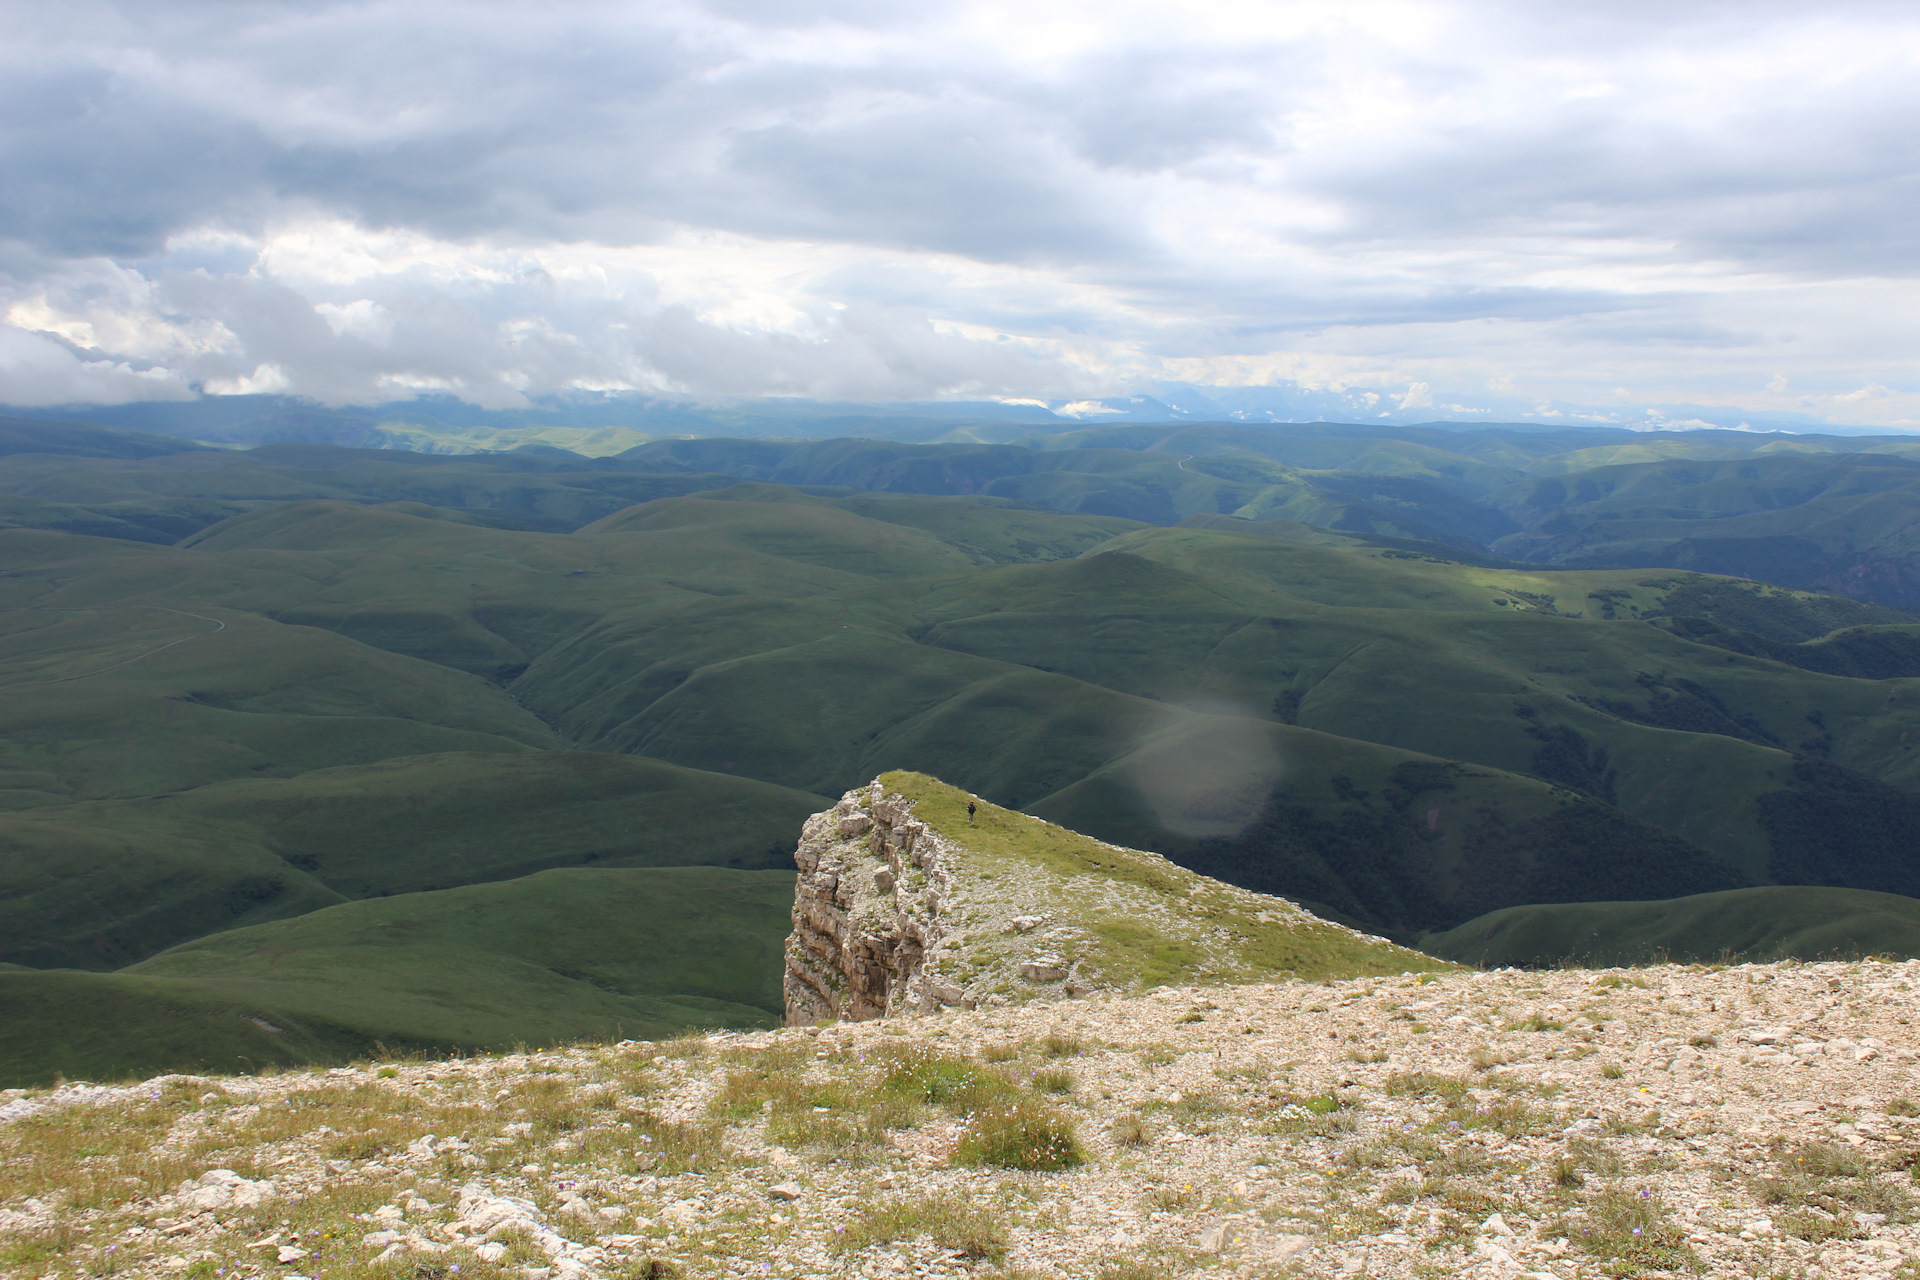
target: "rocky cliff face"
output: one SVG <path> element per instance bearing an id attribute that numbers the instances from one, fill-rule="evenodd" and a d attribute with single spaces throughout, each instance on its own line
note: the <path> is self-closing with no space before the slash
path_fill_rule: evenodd
<path id="1" fill-rule="evenodd" d="M 1312 916 L 1293 904 L 1199 876 L 1150 853 L 1119 848 L 985 802 L 926 777 L 886 774 L 806 821 L 796 855 L 799 875 L 783 980 L 788 1024 L 868 1020 L 889 1015 L 1134 991 L 1167 983 L 1219 983 L 1327 973 L 1398 972 L 1438 967 L 1432 959 Z"/>
<path id="2" fill-rule="evenodd" d="M 912 803 L 876 782 L 868 788 L 848 792 L 832 810 L 813 815 L 806 823 L 795 856 L 800 872 L 793 915 L 794 931 L 787 942 L 784 987 L 789 1025 L 808 1025 L 829 1020 L 866 1020 L 905 1010 L 930 1011 L 944 998 L 958 1003 L 963 993 L 928 974 L 927 959 L 950 935 L 944 910 L 952 882 L 946 866 L 952 852 L 926 824 L 911 817 Z"/>

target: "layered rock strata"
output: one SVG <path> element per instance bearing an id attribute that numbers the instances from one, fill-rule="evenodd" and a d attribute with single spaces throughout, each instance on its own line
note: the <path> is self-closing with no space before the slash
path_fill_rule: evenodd
<path id="1" fill-rule="evenodd" d="M 787 943 L 784 988 L 788 1024 L 809 1025 L 830 1020 L 862 1021 L 904 1011 L 930 1011 L 945 998 L 958 1002 L 960 991 L 929 976 L 925 961 L 950 935 L 941 911 L 952 886 L 946 863 L 952 852 L 926 824 L 911 817 L 911 803 L 875 782 L 870 787 L 848 792 L 832 810 L 813 815 L 805 825 L 795 856 L 799 872 L 793 916 L 794 930 Z"/>

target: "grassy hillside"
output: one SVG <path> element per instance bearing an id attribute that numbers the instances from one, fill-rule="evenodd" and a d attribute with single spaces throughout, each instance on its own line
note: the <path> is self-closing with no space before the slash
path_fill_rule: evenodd
<path id="1" fill-rule="evenodd" d="M 0 817 L 0 959 L 42 967 L 114 969 L 210 931 L 251 921 L 295 916 L 334 903 L 517 877 L 551 867 L 719 866 L 788 869 L 799 823 L 822 804 L 821 797 L 645 759 L 597 753 L 549 752 L 417 754 L 374 764 L 312 770 L 291 778 L 230 781 L 142 799 L 34 809 Z"/>
<path id="2" fill-rule="evenodd" d="M 1419 946 L 1431 954 L 1465 964 L 1487 967 L 1615 966 L 1662 962 L 1856 958 L 1870 955 L 1920 957 L 1920 899 L 1851 889 L 1758 887 L 1653 902 L 1602 901 L 1506 908 L 1421 939 Z"/>
<path id="3" fill-rule="evenodd" d="M 1043 512 L 963 497 L 825 496 L 747 483 L 639 505 L 565 535 L 486 527 L 406 504 L 287 502 L 227 520 L 170 548 L 24 531 L 0 534 L 21 569 L 0 583 L 10 625 L 0 667 L 17 685 L 3 767 L 14 807 L 44 825 L 62 805 L 167 795 L 137 808 L 64 812 L 61 830 L 84 834 L 133 820 L 218 850 L 236 867 L 264 855 L 314 859 L 324 891 L 354 896 L 517 875 L 606 851 L 566 789 L 500 790 L 537 830 L 583 834 L 504 853 L 456 823 L 464 870 L 431 838 L 398 850 L 358 829 L 412 830 L 379 805 L 320 807 L 303 844 L 274 790 L 218 787 L 426 756 L 545 756 L 566 747 L 656 760 L 818 797 L 895 766 L 939 775 L 1001 803 L 1062 816 L 1098 836 L 1162 851 L 1380 929 L 1442 928 L 1500 905 L 1593 894 L 1610 862 L 1654 868 L 1641 891 L 1666 895 L 1795 877 L 1905 893 L 1919 883 L 1898 803 L 1848 807 L 1834 796 L 1913 778 L 1920 715 L 1906 681 L 1839 673 L 1899 659 L 1898 641 L 1874 606 L 1689 574 L 1503 569 L 1317 534 L 1294 540 Z M 32 954 L 75 964 L 93 916 Z M 1835 830 L 1888 851 L 1858 866 L 1829 849 Z M 776 826 L 805 804 L 767 794 L 747 805 Z M 1419 771 L 1434 761 L 1460 766 L 1437 783 Z"/>
<path id="4" fill-rule="evenodd" d="M 998 805 L 978 803 L 969 793 L 922 774 L 892 771 L 878 779 L 884 790 L 913 802 L 913 816 L 944 838 L 952 852 L 943 864 L 952 879 L 952 896 L 964 911 L 990 909 L 1001 919 L 1028 911 L 1049 917 L 1048 940 L 1088 981 L 1123 995 L 1160 985 L 1244 983 L 1286 977 L 1313 979 L 1399 973 L 1430 967 L 1424 956 L 1176 866 L 1159 856 L 1087 838 L 1079 832 Z M 965 971 L 949 975 L 959 986 L 993 981 L 988 972 L 1012 974 L 1035 947 L 1035 937 L 976 926 L 964 940 Z"/>
<path id="5" fill-rule="evenodd" d="M 1786 884 L 1920 894 L 1920 642 L 1906 616 L 1877 603 L 1671 569 L 1522 567 L 1483 550 L 1501 521 L 1533 529 L 1551 477 L 1580 505 L 1579 471 L 1553 470 L 1578 433 L 1158 430 L 1125 423 L 1025 445 L 658 441 L 625 458 L 384 454 L 305 444 L 134 457 L 0 456 L 0 497 L 151 520 L 125 537 L 0 527 L 0 921 L 8 925 L 1 963 L 111 971 L 204 936 L 393 896 L 515 881 L 552 867 L 781 866 L 803 813 L 876 773 L 905 769 L 1377 931 L 1412 937 L 1510 906 Z M 1740 441 L 1704 441 L 1733 460 L 1660 454 L 1673 441 L 1609 439 L 1599 468 L 1701 467 L 1697 484 L 1630 476 L 1591 503 L 1690 501 L 1700 526 L 1749 501 L 1804 513 L 1846 490 L 1838 471 L 1796 507 L 1766 468 L 1737 485 L 1708 471 L 1740 465 Z M 1814 466 L 1900 473 L 1885 455 L 1818 454 Z M 1801 465 L 1775 449 L 1764 468 Z"/>
<path id="6" fill-rule="evenodd" d="M 792 899 L 792 872 L 682 867 L 637 869 L 562 869 L 511 881 L 338 905 L 293 919 L 213 934 L 116 973 L 0 972 L 0 1015 L 10 1030 L 0 1051 L 0 1086 L 46 1083 L 57 1075 L 110 1080 L 172 1070 L 245 1071 L 274 1063 L 327 1061 L 422 1049 L 498 1049 L 576 1039 L 661 1038 L 695 1026 L 761 1027 L 778 1023 L 780 952 Z"/>

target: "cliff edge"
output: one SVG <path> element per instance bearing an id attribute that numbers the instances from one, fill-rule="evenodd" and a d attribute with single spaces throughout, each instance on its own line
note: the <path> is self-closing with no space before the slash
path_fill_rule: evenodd
<path id="1" fill-rule="evenodd" d="M 1159 855 L 1111 845 L 985 801 L 926 776 L 896 771 L 845 794 L 835 807 L 808 818 L 795 856 L 799 871 L 783 984 L 789 1025 L 932 1012 L 946 1006 L 972 1007 L 1142 991 L 1160 985 L 1208 985 L 1420 971 L 1447 967 L 1443 962 L 1315 916 L 1286 900 L 1245 890 L 1180 868 Z"/>

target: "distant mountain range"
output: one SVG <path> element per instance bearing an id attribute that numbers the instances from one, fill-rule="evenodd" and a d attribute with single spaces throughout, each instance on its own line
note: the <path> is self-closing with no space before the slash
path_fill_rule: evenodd
<path id="1" fill-rule="evenodd" d="M 169 542 L 273 495 L 380 501 L 400 492 L 517 528 L 567 530 L 637 501 L 710 487 L 720 475 L 823 490 L 990 496 L 1046 509 L 1171 524 L 1196 518 L 1297 521 L 1344 534 L 1440 547 L 1449 555 L 1547 567 L 1662 567 L 1733 575 L 1908 609 L 1920 607 L 1920 534 L 1914 529 L 1920 438 L 1538 426 L 1173 423 L 1104 422 L 1064 430 L 1039 406 L 997 406 L 998 419 L 835 417 L 828 406 L 789 406 L 784 419 L 702 410 L 662 436 L 611 423 L 608 405 L 566 427 L 434 401 L 450 418 L 408 420 L 235 400 L 128 406 L 119 415 L 165 432 L 61 421 L 0 418 L 0 453 L 43 454 L 0 475 L 0 521 Z M 183 459 L 91 475 L 78 489 L 47 473 L 67 470 L 43 457 L 155 459 L 210 442 L 231 453 L 225 461 Z M 778 434 L 804 427 L 818 431 L 811 439 Z"/>
<path id="2" fill-rule="evenodd" d="M 534 440 L 591 454 L 611 453 L 652 437 L 688 435 L 805 438 L 851 435 L 908 442 L 1013 440 L 1034 432 L 1103 423 L 1358 424 L 1373 428 L 1415 426 L 1439 430 L 1634 429 L 1643 431 L 1711 429 L 1851 436 L 1887 434 L 1880 429 L 1832 424 L 1802 414 L 1750 412 L 1695 404 L 1655 405 L 1623 422 L 1614 410 L 1596 411 L 1570 406 L 1504 423 L 1488 412 L 1434 420 L 1434 407 L 1424 402 L 1402 407 L 1397 399 L 1361 389 L 1324 390 L 1287 386 L 1221 387 L 1163 384 L 1144 394 L 1072 400 L 1011 399 L 909 402 L 823 402 L 780 397 L 716 405 L 631 393 L 579 393 L 542 397 L 523 409 L 484 409 L 449 396 L 425 396 L 370 406 L 329 407 L 295 397 L 273 395 L 209 396 L 188 400 L 8 410 L 21 417 L 87 422 L 228 445 L 295 442 L 418 449 L 431 452 L 499 449 Z"/>

